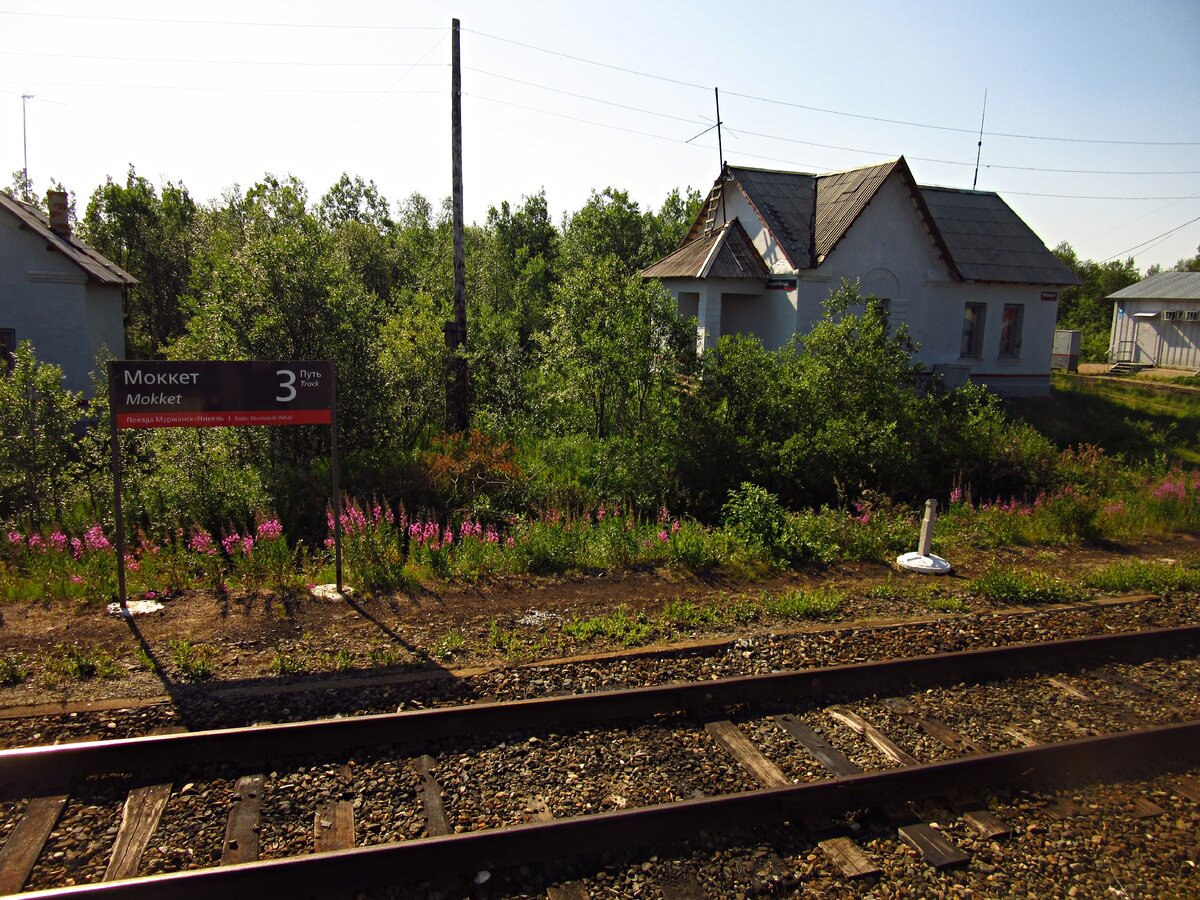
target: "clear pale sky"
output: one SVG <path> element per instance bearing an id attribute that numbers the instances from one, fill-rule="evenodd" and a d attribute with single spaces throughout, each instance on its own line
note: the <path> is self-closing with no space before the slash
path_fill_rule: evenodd
<path id="1" fill-rule="evenodd" d="M 109 176 L 121 182 L 130 164 L 156 184 L 181 181 L 199 202 L 214 199 L 232 185 L 250 186 L 267 172 L 300 177 L 315 201 L 344 171 L 374 181 L 393 205 L 416 190 L 437 204 L 450 192 L 450 20 L 462 20 L 465 197 L 467 220 L 483 223 L 488 207 L 544 189 L 555 220 L 607 185 L 627 190 L 641 206 L 657 208 L 672 187 L 708 189 L 719 171 L 715 131 L 697 137 L 715 118 L 713 87 L 720 88 L 725 158 L 734 164 L 820 173 L 905 155 L 920 183 L 971 188 L 985 89 L 987 101 L 978 188 L 998 191 L 1051 248 L 1065 239 L 1086 259 L 1133 255 L 1141 269 L 1195 254 L 1200 239 L 1200 4 L 1197 0 L 986 2 L 971 0 L 718 3 L 609 0 L 597 3 L 467 0 L 452 4 L 393 2 L 189 2 L 0 0 L 0 178 L 22 167 L 25 130 L 30 177 L 40 192 L 55 178 L 77 194 L 81 214 L 92 191 Z M 22 129 L 22 94 L 31 94 Z"/>

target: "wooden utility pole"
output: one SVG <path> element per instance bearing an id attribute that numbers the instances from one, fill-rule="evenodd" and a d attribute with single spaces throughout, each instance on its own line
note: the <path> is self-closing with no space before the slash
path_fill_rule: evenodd
<path id="1" fill-rule="evenodd" d="M 450 357 L 450 371 L 447 402 L 447 430 L 458 432 L 468 429 L 469 421 L 469 385 L 466 356 L 467 323 L 465 297 L 465 263 L 462 164 L 460 33 L 460 21 L 456 17 L 452 22 L 452 178 L 454 301 L 454 321 L 446 323 L 446 341 Z"/>

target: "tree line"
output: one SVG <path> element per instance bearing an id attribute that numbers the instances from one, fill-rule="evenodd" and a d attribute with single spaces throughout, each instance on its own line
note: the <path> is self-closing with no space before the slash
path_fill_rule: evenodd
<path id="1" fill-rule="evenodd" d="M 342 482 L 350 493 L 441 515 L 505 520 L 542 508 L 582 508 L 612 499 L 648 511 L 665 503 L 703 519 L 718 517 L 729 492 L 745 481 L 761 485 L 792 506 L 848 503 L 867 491 L 914 499 L 967 484 L 982 495 L 1036 490 L 1053 480 L 1054 448 L 1033 430 L 1009 422 L 995 398 L 980 389 L 934 392 L 914 365 L 907 331 L 888 327 L 886 311 L 847 284 L 833 292 L 820 325 L 778 351 L 768 351 L 753 337 L 725 336 L 712 353 L 696 354 L 694 324 L 679 318 L 670 294 L 638 273 L 679 245 L 702 202 L 697 190 L 672 190 L 657 209 L 645 209 L 616 187 L 593 192 L 582 207 L 554 222 L 543 191 L 490 208 L 484 222 L 465 229 L 472 429 L 446 434 L 446 324 L 453 316 L 451 212 L 417 193 L 392 204 L 373 182 L 347 175 L 314 200 L 301 180 L 271 176 L 198 203 L 181 182 L 156 186 L 130 167 L 123 182 L 109 179 L 92 193 L 76 226 L 83 239 L 138 278 L 125 303 L 127 357 L 181 359 L 333 359 L 337 368 Z M 156 528 L 195 521 L 215 529 L 271 511 L 298 536 L 322 536 L 329 480 L 328 432 L 320 427 L 149 431 L 123 434 L 131 524 Z M 80 428 L 77 402 L 41 403 L 58 425 L 34 429 L 33 398 L 53 392 L 32 348 L 0 389 L 0 422 L 15 438 L 0 455 L 0 518 L 63 519 L 104 510 L 108 430 L 104 390 L 98 388 Z M 1065 315 L 1087 317 L 1091 295 L 1063 300 Z M 51 433 L 60 439 L 55 453 L 37 452 Z"/>

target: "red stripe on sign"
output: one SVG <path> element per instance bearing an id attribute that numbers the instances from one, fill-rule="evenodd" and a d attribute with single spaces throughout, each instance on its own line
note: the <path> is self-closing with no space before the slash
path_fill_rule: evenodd
<path id="1" fill-rule="evenodd" d="M 332 421 L 331 411 L 327 409 L 309 410 L 192 411 L 146 412 L 122 412 L 117 414 L 117 424 L 119 429 L 136 428 L 199 427 L 293 425 L 329 425 Z"/>

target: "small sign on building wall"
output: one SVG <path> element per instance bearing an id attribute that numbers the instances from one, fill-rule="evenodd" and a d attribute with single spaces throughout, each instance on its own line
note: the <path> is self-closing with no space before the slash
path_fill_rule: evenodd
<path id="1" fill-rule="evenodd" d="M 1058 298 L 1058 292 L 1054 291 L 1041 291 L 1041 300 L 1047 302 L 1057 302 Z"/>
<path id="2" fill-rule="evenodd" d="M 766 280 L 765 285 L 765 290 L 782 290 L 791 291 L 796 289 L 797 283 L 797 279 L 781 278 L 771 278 Z"/>

